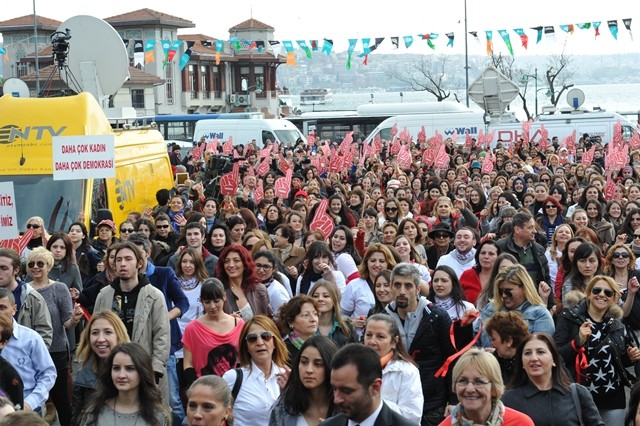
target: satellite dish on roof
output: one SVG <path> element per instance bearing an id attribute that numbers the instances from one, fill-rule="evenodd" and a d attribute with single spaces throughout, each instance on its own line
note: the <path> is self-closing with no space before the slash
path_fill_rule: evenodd
<path id="1" fill-rule="evenodd" d="M 569 106 L 576 110 L 584 104 L 585 98 L 585 94 L 581 89 L 577 88 L 572 88 L 567 92 L 566 99 Z"/>
<path id="2" fill-rule="evenodd" d="M 498 117 L 505 113 L 508 106 L 517 96 L 519 92 L 519 88 L 516 84 L 494 67 L 490 66 L 469 86 L 468 91 L 469 97 L 490 116 L 494 117 Z"/>
<path id="3" fill-rule="evenodd" d="M 58 31 L 65 33 L 67 29 L 70 30 L 68 61 L 69 70 L 80 84 L 83 91 L 92 93 L 101 105 L 106 109 L 109 96 L 115 94 L 129 78 L 128 68 L 129 64 L 128 53 L 121 37 L 113 27 L 102 19 L 86 15 L 78 15 L 68 19 L 59 26 Z"/>
<path id="4" fill-rule="evenodd" d="M 3 82 L 3 90 L 4 94 L 11 94 L 13 97 L 28 98 L 30 97 L 30 92 L 27 84 L 23 81 L 17 78 L 9 78 Z"/>

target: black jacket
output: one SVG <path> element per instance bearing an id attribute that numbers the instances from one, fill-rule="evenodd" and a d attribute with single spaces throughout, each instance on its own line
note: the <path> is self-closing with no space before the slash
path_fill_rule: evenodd
<path id="1" fill-rule="evenodd" d="M 374 426 L 417 426 L 416 424 L 412 423 L 408 420 L 388 407 L 384 402 L 381 410 L 375 421 Z M 348 419 L 342 414 L 338 414 L 320 423 L 320 426 L 348 426 Z"/>

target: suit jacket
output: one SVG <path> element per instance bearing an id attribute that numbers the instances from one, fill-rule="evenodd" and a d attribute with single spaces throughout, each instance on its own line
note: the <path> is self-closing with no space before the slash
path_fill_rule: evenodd
<path id="1" fill-rule="evenodd" d="M 382 408 L 374 424 L 376 426 L 417 426 L 419 425 L 411 422 L 390 408 L 383 402 Z M 341 414 L 338 414 L 320 423 L 320 426 L 348 426 L 348 419 Z"/>

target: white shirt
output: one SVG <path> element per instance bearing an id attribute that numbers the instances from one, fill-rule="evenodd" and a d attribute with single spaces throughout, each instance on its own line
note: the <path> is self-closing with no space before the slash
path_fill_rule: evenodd
<path id="1" fill-rule="evenodd" d="M 290 300 L 290 296 L 283 284 L 278 281 L 274 279 L 267 287 L 270 305 L 274 316 L 277 315 L 281 306 Z"/>
<path id="2" fill-rule="evenodd" d="M 182 290 L 187 297 L 189 302 L 189 309 L 180 317 L 177 320 L 181 333 L 184 334 L 186 327 L 191 321 L 200 317 L 203 313 L 203 308 L 199 298 L 201 293 L 201 282 L 194 289 L 188 290 Z M 182 347 L 174 353 L 177 359 L 184 359 L 184 352 Z"/>
<path id="3" fill-rule="evenodd" d="M 383 405 L 382 400 L 381 400 L 378 407 L 377 408 L 371 415 L 361 422 L 356 422 L 352 420 L 348 420 L 348 426 L 375 426 L 375 423 Z"/>
<path id="4" fill-rule="evenodd" d="M 335 259 L 337 267 L 336 269 L 342 273 L 347 280 L 353 274 L 358 274 L 358 269 L 352 256 L 347 253 L 340 253 Z"/>
<path id="5" fill-rule="evenodd" d="M 386 404 L 394 411 L 416 424 L 420 424 L 424 402 L 422 389 L 422 385 L 418 368 L 414 365 L 402 360 L 390 360 L 382 371 L 382 384 L 380 392 L 381 397 Z"/>
<path id="6" fill-rule="evenodd" d="M 280 394 L 280 389 L 277 382 L 277 374 L 286 371 L 273 363 L 270 377 L 266 378 L 263 373 L 253 361 L 250 369 L 246 367 L 242 367 L 243 373 L 243 378 L 242 383 L 233 407 L 234 423 L 244 426 L 267 426 L 269 421 L 270 413 L 272 407 Z M 237 375 L 235 369 L 230 369 L 222 377 L 227 383 L 231 391 L 233 389 Z"/>
<path id="7" fill-rule="evenodd" d="M 367 281 L 361 278 L 358 278 L 351 281 L 349 285 L 343 290 L 340 306 L 342 314 L 358 320 L 362 316 L 366 317 L 368 314 L 370 309 L 375 306 L 375 298 L 373 293 L 371 290 Z M 359 333 L 363 332 L 359 329 Z"/>
<path id="8" fill-rule="evenodd" d="M 337 286 L 339 290 L 343 293 L 346 287 L 346 281 L 344 275 L 339 271 L 331 270 L 333 275 Z M 299 275 L 297 281 L 295 294 L 298 295 L 300 294 L 300 290 L 302 278 L 302 275 Z M 310 286 L 309 291 L 314 287 L 315 281 L 312 281 Z"/>
<path id="9" fill-rule="evenodd" d="M 475 259 L 463 265 L 458 262 L 454 256 L 453 251 L 441 257 L 438 261 L 437 266 L 445 265 L 451 267 L 456 273 L 458 278 L 460 278 L 463 272 L 471 268 L 476 265 Z"/>

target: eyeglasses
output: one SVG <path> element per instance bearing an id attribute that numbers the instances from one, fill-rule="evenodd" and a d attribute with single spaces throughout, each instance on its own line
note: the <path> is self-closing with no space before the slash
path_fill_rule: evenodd
<path id="1" fill-rule="evenodd" d="M 595 287 L 591 289 L 591 293 L 594 295 L 597 295 L 601 293 L 602 292 L 604 292 L 604 294 L 607 298 L 611 298 L 614 294 L 614 291 L 610 289 L 606 289 L 597 287 Z"/>
<path id="2" fill-rule="evenodd" d="M 32 268 L 36 267 L 40 269 L 41 269 L 45 266 L 45 262 L 41 261 L 32 261 L 27 264 L 28 268 L 32 269 Z"/>
<path id="3" fill-rule="evenodd" d="M 513 295 L 513 290 L 511 289 L 499 289 L 498 292 L 501 297 L 506 297 L 511 298 Z"/>
<path id="4" fill-rule="evenodd" d="M 266 332 L 266 331 L 259 334 L 255 333 L 251 333 L 246 336 L 245 340 L 249 343 L 253 343 L 257 342 L 258 338 L 260 338 L 265 342 L 270 342 L 273 337 L 273 336 L 270 332 Z"/>
<path id="5" fill-rule="evenodd" d="M 612 258 L 614 259 L 621 258 L 628 258 L 630 257 L 628 253 L 626 252 L 616 252 L 612 254 Z M 637 236 L 637 238 L 640 238 L 640 234 L 639 236 L 634 235 L 634 240 Z"/>
<path id="6" fill-rule="evenodd" d="M 544 178 L 540 180 L 542 181 L 540 182 L 550 182 L 550 179 L 546 178 L 546 179 Z"/>
<path id="7" fill-rule="evenodd" d="M 547 205 L 546 204 L 545 209 L 555 209 L 558 207 L 554 205 Z"/>
<path id="8" fill-rule="evenodd" d="M 462 377 L 463 378 L 459 378 L 456 382 L 456 385 L 461 388 L 466 388 L 470 383 L 475 388 L 481 388 L 490 384 L 491 382 L 487 380 L 478 378 L 476 378 L 472 380 Z"/>
<path id="9" fill-rule="evenodd" d="M 26 227 L 28 229 L 37 229 L 41 228 L 41 225 L 37 224 L 27 224 Z"/>
<path id="10" fill-rule="evenodd" d="M 156 225 L 156 229 L 166 229 L 170 227 L 170 225 Z"/>
<path id="11" fill-rule="evenodd" d="M 434 238 L 437 239 L 444 238 L 448 238 L 450 237 L 449 234 L 445 233 L 437 233 L 439 234 L 434 234 Z"/>
<path id="12" fill-rule="evenodd" d="M 633 237 L 633 239 L 639 239 L 640 237 L 640 235 L 634 234 Z"/>
<path id="13" fill-rule="evenodd" d="M 255 264 L 256 268 L 257 269 L 268 270 L 272 269 L 273 266 L 272 265 L 262 264 Z"/>
<path id="14" fill-rule="evenodd" d="M 398 209 L 395 207 L 385 207 L 385 211 L 392 212 L 396 212 Z"/>
<path id="15" fill-rule="evenodd" d="M 126 229 L 122 229 L 121 228 L 120 233 L 132 233 L 136 231 L 132 228 L 124 228 Z"/>

